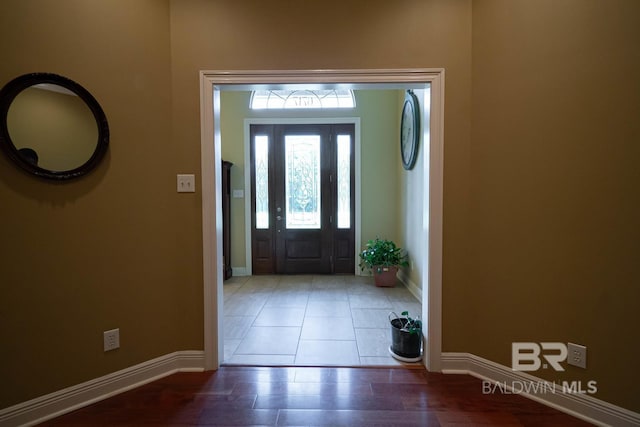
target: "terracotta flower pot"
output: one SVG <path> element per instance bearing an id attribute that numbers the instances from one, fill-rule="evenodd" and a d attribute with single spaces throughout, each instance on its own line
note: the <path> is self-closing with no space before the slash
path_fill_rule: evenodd
<path id="1" fill-rule="evenodd" d="M 381 287 L 395 287 L 397 280 L 398 266 L 388 266 L 390 267 L 382 266 L 373 266 L 374 281 L 376 286 Z"/>

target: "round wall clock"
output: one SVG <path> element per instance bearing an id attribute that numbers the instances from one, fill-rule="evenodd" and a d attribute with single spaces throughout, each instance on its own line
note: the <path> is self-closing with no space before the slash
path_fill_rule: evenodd
<path id="1" fill-rule="evenodd" d="M 420 120 L 419 105 L 417 97 L 411 90 L 407 90 L 402 111 L 401 123 L 400 144 L 403 167 L 407 170 L 413 169 L 417 158 L 418 150 L 418 145 L 420 137 Z"/>

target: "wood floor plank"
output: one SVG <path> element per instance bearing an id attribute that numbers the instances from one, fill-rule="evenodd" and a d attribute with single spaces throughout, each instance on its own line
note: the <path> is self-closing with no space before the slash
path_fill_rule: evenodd
<path id="1" fill-rule="evenodd" d="M 480 380 L 467 375 L 446 375 L 429 372 L 423 369 L 382 368 L 246 367 L 222 367 L 217 372 L 195 373 L 177 373 L 46 422 L 43 426 L 233 426 L 355 426 L 379 427 L 442 426 L 455 427 L 476 425 L 507 426 L 585 426 L 590 424 L 518 395 L 500 394 L 483 394 Z"/>
<path id="2" fill-rule="evenodd" d="M 357 410 L 290 410 L 286 409 L 281 411 L 277 426 L 320 426 L 343 427 L 417 427 L 425 427 L 440 426 L 438 419 L 436 414 L 432 413 L 417 411 L 407 411 Z"/>

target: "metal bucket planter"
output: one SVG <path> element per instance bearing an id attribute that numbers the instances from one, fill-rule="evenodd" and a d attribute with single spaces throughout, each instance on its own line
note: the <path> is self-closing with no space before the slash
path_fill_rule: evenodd
<path id="1" fill-rule="evenodd" d="M 403 362 L 419 362 L 422 358 L 422 333 L 420 320 L 413 320 L 413 325 L 408 317 L 399 317 L 393 312 L 389 314 L 392 342 L 389 351 L 392 357 Z"/>

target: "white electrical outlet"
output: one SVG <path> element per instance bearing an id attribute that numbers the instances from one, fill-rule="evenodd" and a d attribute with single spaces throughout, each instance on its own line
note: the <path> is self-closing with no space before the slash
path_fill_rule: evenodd
<path id="1" fill-rule="evenodd" d="M 195 192 L 195 176 L 192 174 L 177 174 L 177 192 L 181 193 L 185 192 L 189 193 L 190 192 Z"/>
<path id="2" fill-rule="evenodd" d="M 119 329 L 112 329 L 114 330 L 105 331 L 103 335 L 104 343 L 104 350 L 105 352 L 109 351 L 114 350 L 120 347 L 119 334 Z"/>
<path id="3" fill-rule="evenodd" d="M 567 347 L 568 353 L 567 360 L 569 365 L 580 367 L 586 369 L 587 347 L 578 344 L 568 343 Z"/>

